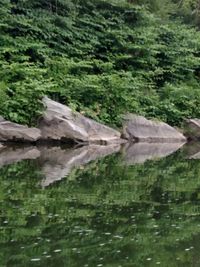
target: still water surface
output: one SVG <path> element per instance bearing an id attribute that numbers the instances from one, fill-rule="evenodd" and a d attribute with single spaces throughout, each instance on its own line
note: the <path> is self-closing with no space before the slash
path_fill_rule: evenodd
<path id="1" fill-rule="evenodd" d="M 7 148 L 0 151 L 0 267 L 24 267 L 28 266 L 69 267 L 103 266 L 110 267 L 144 267 L 148 266 L 177 267 L 200 267 L 200 163 L 199 144 L 187 145 L 178 150 L 179 145 L 152 145 L 138 145 L 122 148 L 116 146 L 107 148 L 89 147 L 73 149 L 54 147 L 43 147 Z"/>

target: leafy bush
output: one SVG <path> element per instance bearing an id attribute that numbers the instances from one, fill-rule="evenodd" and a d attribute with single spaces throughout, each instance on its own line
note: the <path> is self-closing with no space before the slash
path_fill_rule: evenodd
<path id="1" fill-rule="evenodd" d="M 1 20 L 0 27 L 0 111 L 3 116 L 13 121 L 34 126 L 42 110 L 41 99 L 43 95 L 47 95 L 60 102 L 66 104 L 88 116 L 105 123 L 120 126 L 121 114 L 132 112 L 151 117 L 156 117 L 173 124 L 180 124 L 184 117 L 199 116 L 199 96 L 200 34 L 197 30 L 171 18 L 170 6 L 166 7 L 167 16 L 163 20 L 151 5 L 151 1 L 138 1 L 139 6 L 126 1 L 88 0 L 66 1 L 62 0 L 54 1 L 10 1 L 4 0 L 0 7 Z"/>

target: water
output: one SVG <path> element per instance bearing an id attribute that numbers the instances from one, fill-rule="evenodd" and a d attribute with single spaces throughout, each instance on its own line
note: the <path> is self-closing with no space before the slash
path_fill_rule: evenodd
<path id="1" fill-rule="evenodd" d="M 34 266 L 53 267 L 105 266 L 110 267 L 146 266 L 179 267 L 200 266 L 200 175 L 199 144 L 187 145 L 176 151 L 182 145 L 143 145 L 138 144 L 133 146 L 117 147 L 89 147 L 73 149 L 54 147 L 23 147 L 7 148 L 0 151 L 0 266 L 30 267 Z"/>

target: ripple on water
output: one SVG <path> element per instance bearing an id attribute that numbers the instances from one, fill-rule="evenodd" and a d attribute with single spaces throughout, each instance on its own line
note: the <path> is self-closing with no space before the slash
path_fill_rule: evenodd
<path id="1" fill-rule="evenodd" d="M 32 262 L 36 262 L 42 260 L 39 258 L 32 258 L 31 260 Z"/>
<path id="2" fill-rule="evenodd" d="M 61 249 L 58 249 L 54 250 L 55 253 L 57 253 L 61 252 Z"/>

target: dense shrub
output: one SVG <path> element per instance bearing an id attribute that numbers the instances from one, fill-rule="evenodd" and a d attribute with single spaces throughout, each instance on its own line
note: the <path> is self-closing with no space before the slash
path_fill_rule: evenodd
<path id="1" fill-rule="evenodd" d="M 45 94 L 95 119 L 110 124 L 120 125 L 121 115 L 127 112 L 132 112 L 147 116 L 161 119 L 173 124 L 180 124 L 184 117 L 198 117 L 200 112 L 199 104 L 200 48 L 200 33 L 195 29 L 167 16 L 163 19 L 149 6 L 150 2 L 139 5 L 132 4 L 125 1 L 81 0 L 72 1 L 60 0 L 56 1 L 50 0 L 41 1 L 19 0 L 13 1 L 3 0 L 0 4 L 0 32 L 0 111 L 3 116 L 13 121 L 31 125 L 35 124 L 42 110 L 41 99 Z"/>

